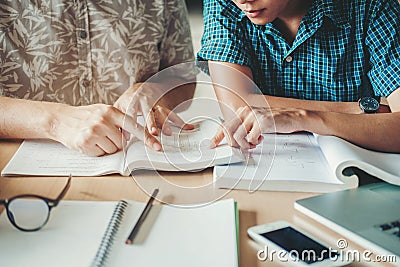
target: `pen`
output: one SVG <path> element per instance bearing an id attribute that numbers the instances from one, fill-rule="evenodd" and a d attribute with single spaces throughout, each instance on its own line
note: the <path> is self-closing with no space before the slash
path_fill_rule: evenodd
<path id="1" fill-rule="evenodd" d="M 147 203 L 139 218 L 127 239 L 126 239 L 125 243 L 128 244 L 132 244 L 133 240 L 135 237 L 140 227 L 143 223 L 152 206 L 152 203 L 154 200 L 159 191 L 159 189 L 155 189 L 152 194 Z"/>

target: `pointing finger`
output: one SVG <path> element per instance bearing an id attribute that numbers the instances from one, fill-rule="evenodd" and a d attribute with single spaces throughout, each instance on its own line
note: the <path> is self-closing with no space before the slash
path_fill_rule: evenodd
<path id="1" fill-rule="evenodd" d="M 210 148 L 214 148 L 217 147 L 220 142 L 224 139 L 225 135 L 224 131 L 224 127 L 222 124 L 218 129 L 215 135 L 214 136 L 211 140 Z"/>

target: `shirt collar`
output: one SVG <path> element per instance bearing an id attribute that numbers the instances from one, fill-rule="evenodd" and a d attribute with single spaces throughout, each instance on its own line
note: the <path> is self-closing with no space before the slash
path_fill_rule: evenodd
<path id="1" fill-rule="evenodd" d="M 309 23 L 311 27 L 320 27 L 322 24 L 325 18 L 327 18 L 337 27 L 342 29 L 350 27 L 349 18 L 346 12 L 346 7 L 343 6 L 345 1 L 325 0 L 315 0 L 313 4 L 308 12 L 304 18 L 304 22 L 308 24 Z"/>

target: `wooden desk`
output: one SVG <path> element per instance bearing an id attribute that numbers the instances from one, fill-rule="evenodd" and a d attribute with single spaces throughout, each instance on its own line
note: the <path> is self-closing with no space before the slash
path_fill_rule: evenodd
<path id="1" fill-rule="evenodd" d="M 158 175 L 152 172 L 139 172 L 135 174 L 135 178 L 116 175 L 97 177 L 74 177 L 71 186 L 65 199 L 82 200 L 111 200 L 130 199 L 144 202 L 149 197 L 143 192 L 142 188 L 153 188 L 160 185 L 160 195 L 164 201 L 174 204 L 194 204 L 207 201 L 212 201 L 219 197 L 235 199 L 238 203 L 240 220 L 240 266 L 246 267 L 257 266 L 284 266 L 278 262 L 262 262 L 257 259 L 257 251 L 262 248 L 250 239 L 246 232 L 248 227 L 255 225 L 281 220 L 289 221 L 311 233 L 335 248 L 336 241 L 342 237 L 329 229 L 308 218 L 294 209 L 293 204 L 295 200 L 314 195 L 309 193 L 268 192 L 262 191 L 251 193 L 246 191 L 214 189 L 212 185 L 212 169 L 207 169 L 200 172 L 190 173 L 162 173 Z M 10 178 L 0 177 L 0 199 L 24 193 L 31 193 L 54 197 L 58 194 L 65 183 L 66 179 L 61 177 L 14 177 Z M 19 141 L 0 140 L 0 169 L 3 169 L 18 147 Z M 350 249 L 365 250 L 347 239 Z M 377 266 L 377 262 L 368 264 L 364 262 L 355 264 L 352 266 Z"/>

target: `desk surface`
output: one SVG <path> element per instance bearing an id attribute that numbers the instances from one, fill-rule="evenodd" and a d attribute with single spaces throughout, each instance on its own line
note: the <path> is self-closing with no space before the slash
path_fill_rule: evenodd
<path id="1" fill-rule="evenodd" d="M 158 175 L 152 172 L 139 172 L 134 174 L 134 178 L 117 175 L 113 175 L 98 177 L 74 177 L 70 189 L 65 198 L 72 200 L 111 200 L 130 199 L 145 202 L 148 198 L 143 189 L 148 191 L 162 181 L 160 192 L 164 192 L 162 196 L 163 201 L 174 204 L 195 204 L 200 202 L 211 201 L 217 198 L 232 198 L 238 203 L 239 211 L 240 234 L 239 238 L 240 246 L 240 266 L 284 266 L 278 262 L 262 262 L 257 259 L 257 251 L 262 248 L 250 239 L 246 232 L 248 227 L 255 225 L 281 220 L 289 221 L 324 241 L 334 248 L 337 241 L 341 236 L 320 224 L 308 218 L 294 209 L 293 204 L 295 200 L 315 195 L 310 193 L 299 193 L 259 191 L 252 193 L 241 190 L 225 190 L 212 188 L 212 169 L 207 169 L 199 172 L 189 173 L 162 173 Z M 0 198 L 5 198 L 24 193 L 32 193 L 52 197 L 57 195 L 65 183 L 66 179 L 61 177 L 0 177 Z M 0 171 L 5 166 L 17 149 L 20 141 L 0 140 Z M 355 249 L 361 251 L 365 250 L 347 239 L 350 249 Z M 377 263 L 363 263 L 355 263 L 351 266 L 377 266 Z"/>

